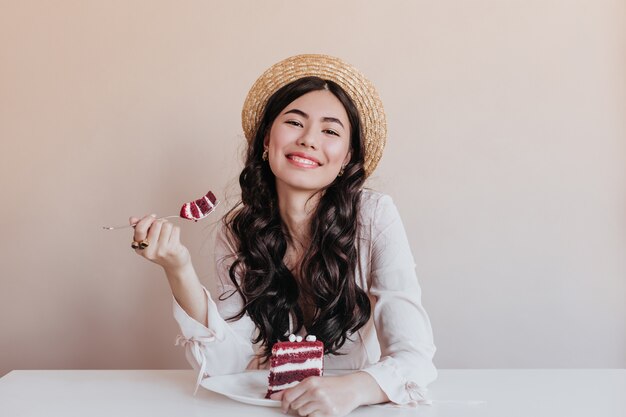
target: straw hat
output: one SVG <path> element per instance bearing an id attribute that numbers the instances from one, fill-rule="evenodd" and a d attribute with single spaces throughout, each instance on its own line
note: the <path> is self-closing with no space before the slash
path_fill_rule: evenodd
<path id="1" fill-rule="evenodd" d="M 270 96 L 280 88 L 297 79 L 309 76 L 315 76 L 337 83 L 348 94 L 355 104 L 359 113 L 364 141 L 364 150 L 365 160 L 364 167 L 366 176 L 370 175 L 376 167 L 381 157 L 386 141 L 386 118 L 381 100 L 373 84 L 360 73 L 357 69 L 337 58 L 331 56 L 316 54 L 308 54 L 294 56 L 277 63 L 268 69 L 259 77 L 250 90 L 244 103 L 242 114 L 242 124 L 245 136 L 250 144 L 254 140 L 254 136 L 263 114 L 265 106 Z"/>

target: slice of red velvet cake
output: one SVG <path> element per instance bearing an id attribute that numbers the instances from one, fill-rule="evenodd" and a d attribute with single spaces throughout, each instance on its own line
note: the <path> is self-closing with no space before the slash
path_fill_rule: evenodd
<path id="1" fill-rule="evenodd" d="M 180 217 L 191 220 L 197 221 L 209 215 L 214 209 L 218 203 L 217 199 L 213 193 L 210 190 L 206 195 L 199 199 L 191 202 L 185 203 L 181 208 Z"/>
<path id="2" fill-rule="evenodd" d="M 270 368 L 268 380 L 268 390 L 265 398 L 269 398 L 271 394 L 295 386 L 301 381 L 310 376 L 323 376 L 323 364 L 324 346 L 322 342 L 316 340 L 315 336 L 307 336 L 304 342 L 301 336 L 290 335 L 289 341 L 275 343 L 272 349 L 272 354 L 270 358 Z"/>

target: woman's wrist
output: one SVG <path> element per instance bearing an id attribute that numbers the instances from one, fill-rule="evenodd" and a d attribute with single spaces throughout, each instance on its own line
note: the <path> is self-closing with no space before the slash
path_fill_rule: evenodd
<path id="1" fill-rule="evenodd" d="M 362 371 L 361 371 L 346 375 L 347 379 L 345 383 L 349 383 L 356 395 L 355 400 L 357 406 L 375 404 L 387 402 L 389 401 L 388 397 L 380 387 L 374 378 L 369 373 Z"/>
<path id="2" fill-rule="evenodd" d="M 172 266 L 166 267 L 164 265 L 163 269 L 170 284 L 175 283 L 179 284 L 184 282 L 188 282 L 194 278 L 197 278 L 196 274 L 191 261 L 189 261 L 181 265 Z"/>
<path id="3" fill-rule="evenodd" d="M 164 269 L 169 285 L 174 296 L 181 305 L 189 303 L 195 304 L 199 297 L 203 297 L 202 285 L 198 278 L 195 270 L 191 262 L 188 262 L 183 265 L 177 267 Z"/>
<path id="4" fill-rule="evenodd" d="M 203 286 L 199 280 L 191 262 L 189 262 L 179 267 L 164 269 L 173 295 L 176 301 L 183 310 L 192 318 L 205 326 L 208 326 L 207 312 L 208 306 Z"/>

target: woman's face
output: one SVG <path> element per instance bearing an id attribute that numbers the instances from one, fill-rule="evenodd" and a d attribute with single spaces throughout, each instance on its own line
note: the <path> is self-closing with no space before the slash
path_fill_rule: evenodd
<path id="1" fill-rule="evenodd" d="M 272 124 L 264 144 L 268 149 L 269 164 L 276 178 L 276 184 L 279 195 L 287 190 L 316 191 L 328 185 L 334 181 L 343 165 L 349 161 L 351 129 L 346 111 L 342 104 L 330 91 L 322 90 L 307 93 L 295 100 L 282 110 Z"/>

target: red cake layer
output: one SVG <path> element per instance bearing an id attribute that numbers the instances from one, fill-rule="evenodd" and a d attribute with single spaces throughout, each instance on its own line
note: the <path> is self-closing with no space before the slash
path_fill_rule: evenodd
<path id="1" fill-rule="evenodd" d="M 190 205 L 190 209 L 193 217 L 196 218 L 200 218 L 202 215 L 196 203 L 194 202 L 193 201 Z"/>
<path id="2" fill-rule="evenodd" d="M 313 376 L 322 376 L 322 370 L 318 368 L 309 368 L 307 369 L 299 370 L 283 372 L 279 373 L 270 373 L 269 379 L 269 383 L 270 387 L 278 386 L 290 383 L 290 382 L 303 380 L 308 377 Z"/>

